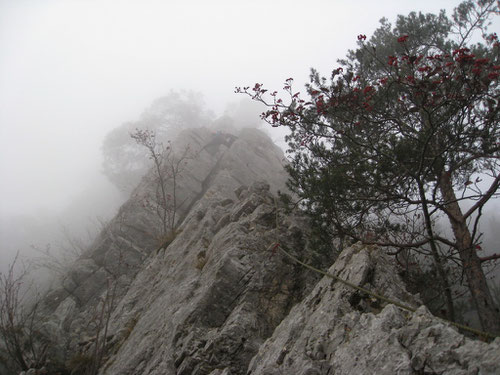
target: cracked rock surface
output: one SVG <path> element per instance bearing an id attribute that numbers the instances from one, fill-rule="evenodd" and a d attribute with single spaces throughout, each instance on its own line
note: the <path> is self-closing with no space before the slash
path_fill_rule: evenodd
<path id="1" fill-rule="evenodd" d="M 467 339 L 454 328 L 434 317 L 422 305 L 414 313 L 403 310 L 392 304 L 381 303 L 372 297 L 325 276 L 302 302 L 294 307 L 268 340 L 260 347 L 257 355 L 253 358 L 249 367 L 248 375 L 301 374 L 315 375 L 326 374 L 388 374 L 500 374 L 500 338 L 489 344 L 476 340 Z M 389 258 L 377 248 L 356 244 L 344 250 L 329 272 L 353 283 L 414 308 L 418 307 L 419 301 L 405 291 L 404 286 Z"/>
<path id="2" fill-rule="evenodd" d="M 259 182 L 244 190 L 232 204 L 217 194 L 201 200 L 186 219 L 181 232 L 169 247 L 148 262 L 132 284 L 114 313 L 115 329 L 119 331 L 119 323 L 135 317 L 137 321 L 131 333 L 103 368 L 102 374 L 208 374 L 223 369 L 229 374 L 244 374 L 249 362 L 263 342 L 286 315 L 293 304 L 297 303 L 315 279 L 306 271 L 278 256 L 272 256 L 268 249 L 276 238 L 276 206 L 268 184 Z M 282 212 L 278 211 L 280 231 L 279 240 L 297 252 L 304 251 L 303 239 L 297 229 L 297 219 L 291 217 L 285 218 Z M 202 219 L 198 212 L 204 212 Z M 221 223 L 223 216 L 228 218 Z"/>
<path id="3" fill-rule="evenodd" d="M 100 370 L 101 374 L 204 374 L 224 368 L 232 374 L 243 374 L 259 346 L 270 335 L 289 310 L 319 278 L 278 256 L 271 257 L 268 248 L 277 239 L 298 254 L 307 254 L 303 219 L 284 214 L 282 209 L 277 209 L 275 194 L 277 190 L 285 190 L 286 174 L 283 168 L 283 152 L 263 133 L 254 129 L 242 129 L 229 138 L 231 142 L 217 143 L 213 134 L 206 129 L 195 129 L 181 133 L 175 144 L 181 151 L 188 144 L 196 153 L 196 157 L 188 160 L 186 171 L 178 180 L 179 201 L 184 203 L 178 212 L 179 224 L 177 234 L 164 249 L 159 249 L 155 234 L 159 219 L 140 202 L 155 189 L 147 175 L 82 259 L 78 260 L 64 278 L 61 287 L 53 291 L 45 298 L 46 330 L 59 344 L 50 355 L 60 360 L 89 356 L 96 341 L 94 326 L 102 305 L 113 284 L 113 310 L 106 335 L 106 353 Z"/>
<path id="4" fill-rule="evenodd" d="M 182 132 L 174 145 L 181 150 L 189 144 L 197 156 L 187 161 L 186 172 L 178 181 L 180 207 L 176 235 L 158 247 L 158 216 L 143 204 L 146 197 L 156 191 L 147 175 L 85 255 L 74 264 L 61 281 L 61 285 L 45 296 L 41 308 L 46 317 L 44 332 L 57 343 L 48 354 L 53 363 L 69 363 L 72 359 L 85 360 L 98 340 L 106 344 L 98 374 L 105 375 L 250 375 L 397 374 L 500 374 L 500 338 L 490 344 L 466 338 L 423 308 L 418 298 L 408 293 L 391 259 L 378 248 L 356 244 L 344 250 L 329 269 L 331 274 L 417 309 L 414 314 L 378 300 L 330 278 L 321 276 L 299 265 L 279 251 L 273 251 L 276 241 L 295 256 L 324 270 L 333 262 L 310 249 L 308 223 L 303 217 L 286 211 L 277 203 L 276 191 L 286 191 L 283 152 L 263 133 L 254 129 L 244 129 L 222 137 L 223 143 L 208 130 L 201 128 Z M 95 334 L 96 319 L 111 291 L 112 297 L 108 331 L 98 339 Z"/>

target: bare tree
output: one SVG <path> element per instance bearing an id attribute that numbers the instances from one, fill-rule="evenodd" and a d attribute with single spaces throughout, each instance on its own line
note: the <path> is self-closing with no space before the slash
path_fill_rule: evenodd
<path id="1" fill-rule="evenodd" d="M 160 239 L 170 235 L 174 232 L 176 225 L 178 211 L 184 202 L 179 202 L 178 191 L 178 179 L 184 171 L 188 159 L 193 157 L 189 146 L 185 147 L 179 156 L 176 154 L 169 140 L 166 146 L 157 140 L 156 132 L 151 130 L 145 130 L 138 129 L 130 135 L 138 144 L 144 146 L 148 151 L 149 157 L 153 162 L 153 168 L 155 192 L 154 196 L 146 199 L 145 205 L 155 211 L 161 222 Z"/>
<path id="2" fill-rule="evenodd" d="M 105 292 L 95 309 L 90 323 L 95 333 L 94 339 L 89 354 L 89 362 L 84 375 L 96 375 L 104 360 L 108 347 L 108 333 L 111 316 L 115 305 L 115 301 L 117 293 L 118 279 L 117 275 L 111 274 L 107 279 L 107 287 Z"/>
<path id="3" fill-rule="evenodd" d="M 100 368 L 106 360 L 110 348 L 115 344 L 108 333 L 113 311 L 116 306 L 116 301 L 119 293 L 120 277 L 123 274 L 119 271 L 122 265 L 127 266 L 123 252 L 118 248 L 118 258 L 116 266 L 111 268 L 105 266 L 104 269 L 108 274 L 105 291 L 94 306 L 89 312 L 90 314 L 86 328 L 92 336 L 88 342 L 81 344 L 80 352 L 75 354 L 67 365 L 74 375 L 78 374 L 83 375 L 97 375 Z"/>
<path id="4" fill-rule="evenodd" d="M 60 277 L 64 277 L 69 267 L 87 251 L 96 234 L 106 230 L 107 223 L 103 219 L 96 217 L 92 228 L 87 228 L 86 236 L 81 236 L 75 235 L 66 225 L 61 225 L 60 232 L 60 240 L 53 244 L 49 243 L 44 246 L 32 245 L 31 247 L 38 255 L 30 258 L 29 263 L 36 269 L 43 268 Z"/>
<path id="5" fill-rule="evenodd" d="M 26 269 L 24 268 L 17 272 L 16 265 L 19 253 L 9 267 L 7 274 L 0 274 L 0 339 L 3 343 L 8 356 L 15 366 L 21 370 L 27 370 L 30 368 L 40 368 L 45 363 L 48 344 L 41 336 L 40 329 L 40 322 L 38 311 L 39 299 L 35 297 L 35 302 L 30 305 L 27 300 L 27 289 L 25 284 L 28 273 Z"/>

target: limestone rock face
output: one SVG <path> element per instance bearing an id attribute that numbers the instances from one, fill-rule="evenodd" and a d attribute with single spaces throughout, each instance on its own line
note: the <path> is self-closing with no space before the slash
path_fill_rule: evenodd
<path id="1" fill-rule="evenodd" d="M 160 224 L 156 213 L 145 202 L 156 192 L 153 175 L 147 175 L 83 257 L 75 263 L 62 280 L 60 288 L 49 292 L 42 305 L 47 319 L 45 330 L 57 344 L 50 347 L 52 358 L 67 358 L 67 362 L 83 361 L 90 356 L 97 343 L 105 341 L 101 374 L 179 374 L 206 373 L 207 369 L 226 367 L 235 373 L 243 373 L 261 342 L 270 335 L 292 306 L 302 298 L 304 292 L 318 278 L 279 257 L 271 257 L 268 249 L 276 240 L 288 244 L 293 251 L 307 255 L 302 219 L 287 215 L 276 206 L 275 193 L 279 190 L 286 190 L 283 152 L 263 133 L 254 129 L 244 129 L 233 134 L 212 132 L 206 129 L 194 129 L 181 133 L 173 145 L 178 154 L 189 148 L 190 156 L 176 182 L 179 205 L 176 235 L 166 241 L 158 237 Z M 112 313 L 107 320 L 109 307 Z"/>
<path id="2" fill-rule="evenodd" d="M 306 251 L 302 233 L 297 230 L 301 219 L 286 216 L 280 210 L 276 211 L 275 201 L 266 183 L 256 183 L 241 192 L 240 198 L 231 201 L 216 192 L 198 202 L 181 227 L 182 231 L 168 247 L 146 263 L 113 313 L 113 330 L 120 331 L 132 318 L 137 321 L 125 340 L 116 342 L 116 352 L 104 366 L 102 374 L 207 374 L 222 368 L 231 374 L 244 374 L 249 362 L 263 342 L 286 315 L 293 304 L 297 303 L 314 280 L 309 273 L 270 251 L 269 247 L 278 240 L 297 253 Z M 276 215 L 278 219 L 279 233 L 276 227 Z"/>
<path id="3" fill-rule="evenodd" d="M 490 344 L 465 338 L 454 328 L 434 317 L 422 306 L 414 313 L 403 310 L 392 304 L 383 304 L 366 294 L 325 276 L 302 302 L 294 307 L 268 340 L 261 347 L 249 366 L 248 375 L 301 374 L 388 374 L 500 374 L 500 338 Z M 390 260 L 378 249 L 357 244 L 345 250 L 328 272 L 343 279 L 414 308 L 420 303 L 417 299 L 405 292 L 404 286 Z"/>
<path id="4" fill-rule="evenodd" d="M 187 157 L 183 161 L 184 166 L 175 183 L 178 205 L 175 222 L 179 226 L 200 200 L 216 194 L 223 200 L 236 200 L 235 190 L 242 185 L 249 186 L 257 180 L 267 180 L 270 186 L 270 191 L 285 190 L 286 173 L 283 169 L 283 152 L 263 133 L 255 129 L 242 129 L 234 134 L 215 132 L 204 128 L 182 131 L 173 145 L 174 153 L 178 156 L 186 152 Z M 123 295 L 134 277 L 141 269 L 144 261 L 166 241 L 161 235 L 161 221 L 151 201 L 156 195 L 157 183 L 151 170 L 133 192 L 131 197 L 120 209 L 116 216 L 102 231 L 84 257 L 76 262 L 62 280 L 59 290 L 52 291 L 51 295 L 60 299 L 48 298 L 45 302 L 47 315 L 56 309 L 62 297 L 72 298 L 81 309 L 90 309 L 95 305 L 105 292 L 110 281 L 120 279 L 119 295 Z M 173 181 L 169 178 L 166 189 L 170 194 L 173 190 Z"/>
<path id="5" fill-rule="evenodd" d="M 42 333 L 52 338 L 47 354 L 63 373 L 81 374 L 93 367 L 102 375 L 236 375 L 309 374 L 499 374 L 500 338 L 490 344 L 465 338 L 453 328 L 431 316 L 405 288 L 391 259 L 378 248 L 356 244 L 343 251 L 329 270 L 331 274 L 418 309 L 414 314 L 375 299 L 344 284 L 306 269 L 276 249 L 276 242 L 299 259 L 325 270 L 334 260 L 310 249 L 307 219 L 283 209 L 275 198 L 278 190 L 286 191 L 283 152 L 263 133 L 254 129 L 214 133 L 206 129 L 192 129 L 181 134 L 173 144 L 176 153 L 188 149 L 190 154 L 176 183 L 179 205 L 176 218 L 177 230 L 167 238 L 159 238 L 161 222 L 147 201 L 156 193 L 154 174 L 148 174 L 82 258 L 71 267 L 57 288 L 48 293 L 39 309 L 46 315 Z"/>

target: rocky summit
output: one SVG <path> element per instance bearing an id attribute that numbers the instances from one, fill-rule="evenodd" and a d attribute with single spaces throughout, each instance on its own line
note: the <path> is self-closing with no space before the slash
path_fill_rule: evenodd
<path id="1" fill-rule="evenodd" d="M 77 260 L 61 281 L 42 301 L 43 324 L 41 328 L 47 344 L 48 368 L 27 370 L 28 374 L 56 373 L 87 374 L 92 368 L 101 375 L 249 375 L 298 374 L 302 375 L 343 374 L 500 374 L 500 338 L 488 343 L 462 335 L 456 328 L 430 314 L 415 295 L 408 293 L 390 257 L 377 247 L 354 244 L 337 255 L 318 254 L 311 242 L 307 220 L 299 214 L 286 210 L 277 199 L 278 191 L 286 191 L 285 159 L 281 150 L 261 131 L 254 129 L 212 131 L 202 128 L 183 131 L 174 144 L 176 150 L 190 150 L 191 154 L 175 184 L 178 206 L 174 231 L 162 236 L 157 213 L 145 202 L 156 192 L 154 170 L 150 171 L 81 259 Z M 278 249 L 277 245 L 301 261 L 413 308 L 414 312 L 405 310 L 304 267 Z"/>

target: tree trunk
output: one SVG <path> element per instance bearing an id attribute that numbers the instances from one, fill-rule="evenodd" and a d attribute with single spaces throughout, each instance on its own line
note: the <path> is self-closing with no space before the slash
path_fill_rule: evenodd
<path id="1" fill-rule="evenodd" d="M 428 205 L 423 185 L 421 181 L 417 181 L 419 190 L 420 197 L 422 202 L 422 208 L 424 216 L 426 230 L 430 240 L 429 244 L 434 262 L 445 298 L 447 309 L 446 316 L 450 321 L 455 321 L 455 313 L 450 285 L 443 265 L 443 261 L 440 255 L 434 239 L 434 234 L 432 226 L 431 216 L 429 212 Z"/>
<path id="2" fill-rule="evenodd" d="M 500 333 L 500 314 L 494 303 L 489 290 L 483 270 L 481 266 L 481 261 L 473 247 L 471 235 L 462 212 L 456 198 L 451 181 L 451 176 L 449 172 L 445 172 L 441 175 L 439 188 L 443 198 L 447 213 L 455 238 L 456 244 L 462 264 L 463 269 L 473 301 L 478 312 L 480 322 L 483 330 L 489 333 Z"/>

